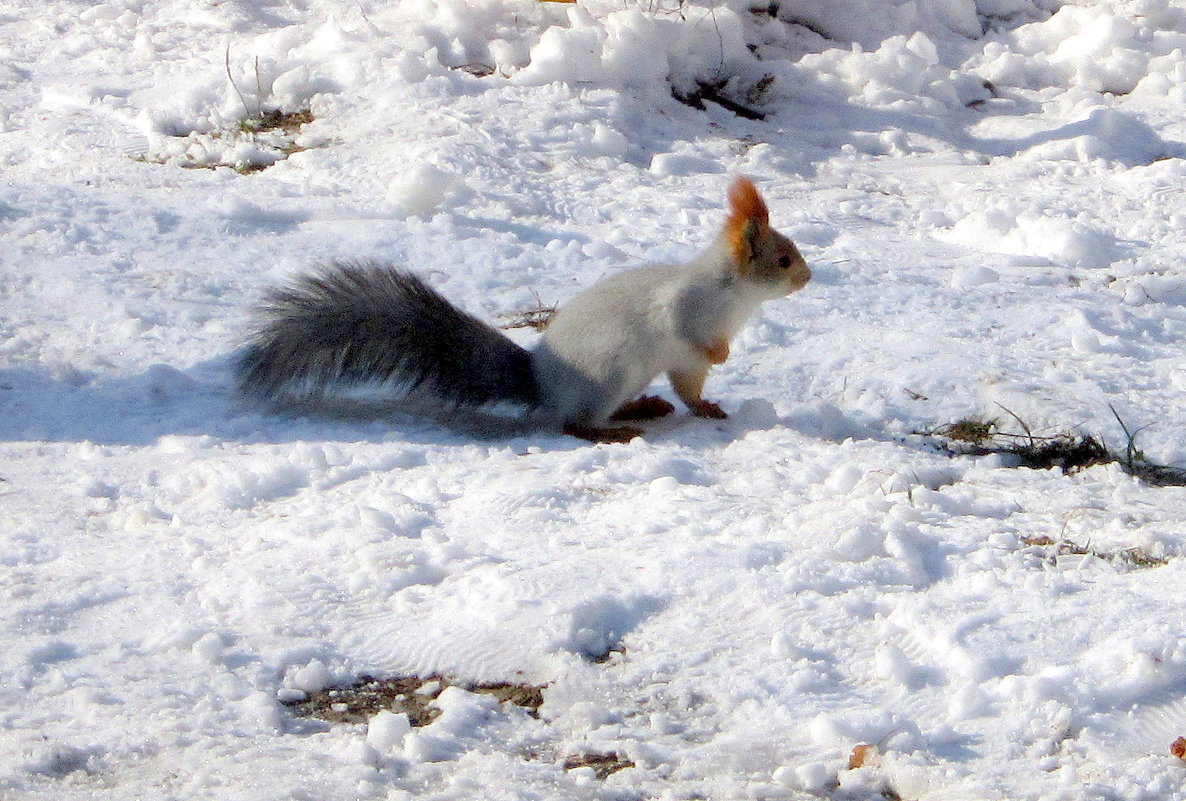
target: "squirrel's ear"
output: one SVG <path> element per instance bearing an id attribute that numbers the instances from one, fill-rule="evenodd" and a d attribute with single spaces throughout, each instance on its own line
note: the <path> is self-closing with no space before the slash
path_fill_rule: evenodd
<path id="1" fill-rule="evenodd" d="M 752 182 L 744 176 L 739 176 L 734 180 L 729 189 L 728 195 L 730 214 L 725 227 L 727 237 L 738 268 L 744 271 L 752 256 L 754 245 L 769 227 L 769 214 L 765 202 Z"/>

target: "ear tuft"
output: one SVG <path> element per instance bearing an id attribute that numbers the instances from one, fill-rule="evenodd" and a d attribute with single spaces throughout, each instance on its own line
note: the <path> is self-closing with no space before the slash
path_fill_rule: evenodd
<path id="1" fill-rule="evenodd" d="M 725 231 L 739 270 L 744 270 L 752 255 L 752 242 L 769 227 L 769 213 L 765 202 L 751 180 L 743 176 L 738 176 L 729 187 L 728 197 L 730 208 L 730 215 L 726 222 Z"/>
<path id="2" fill-rule="evenodd" d="M 764 200 L 751 180 L 743 176 L 737 176 L 729 187 L 728 197 L 731 213 L 730 222 L 733 223 L 738 217 L 742 221 L 751 219 L 768 224 L 769 220 L 768 210 Z"/>

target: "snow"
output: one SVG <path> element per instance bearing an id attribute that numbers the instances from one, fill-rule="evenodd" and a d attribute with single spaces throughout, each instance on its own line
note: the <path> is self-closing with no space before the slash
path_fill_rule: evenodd
<path id="1" fill-rule="evenodd" d="M 409 0 L 402 2 L 123 0 L 97 4 L 16 0 L 0 10 L 0 604 L 0 797 L 7 799 L 808 799 L 1186 800 L 1186 766 L 1168 750 L 1186 731 L 1185 490 L 1144 484 L 1113 463 L 1072 473 L 1023 468 L 1007 455 L 949 457 L 921 433 L 967 418 L 996 419 L 1010 432 L 1095 434 L 1123 455 L 1129 427 L 1149 461 L 1186 464 L 1186 204 L 1186 9 L 1171 0 L 791 0 L 760 10 L 743 4 Z M 593 446 L 552 433 L 349 408 L 269 411 L 234 397 L 229 366 L 263 289 L 326 258 L 380 259 L 411 266 L 463 307 L 495 323 L 556 303 L 627 265 L 691 258 L 716 235 L 729 174 L 751 175 L 815 272 L 803 292 L 762 307 L 706 387 L 730 419 L 665 418 L 630 444 Z M 368 676 L 448 676 L 428 726 L 386 710 L 362 725 L 298 719 L 285 703 Z M 484 681 L 545 686 L 538 715 L 463 688 Z M 766 115 L 746 121 L 710 100 L 698 111 L 672 98 L 703 83 Z M 253 131 L 239 121 L 273 110 L 312 113 L 299 131 Z M 633 764 L 603 778 L 566 758 L 609 753 Z"/>

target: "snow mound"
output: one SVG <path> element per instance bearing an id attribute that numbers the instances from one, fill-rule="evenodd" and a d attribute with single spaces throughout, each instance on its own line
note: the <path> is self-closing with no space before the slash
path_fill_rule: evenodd
<path id="1" fill-rule="evenodd" d="M 1186 144 L 1165 142 L 1150 125 L 1129 113 L 1109 108 L 1096 108 L 1084 120 L 1070 124 L 1057 131 L 1057 137 L 1051 141 L 1034 145 L 1023 152 L 1021 157 L 1036 161 L 1053 161 L 1064 160 L 1085 162 L 1100 160 L 1127 167 L 1145 166 L 1159 160 L 1186 156 Z"/>
<path id="2" fill-rule="evenodd" d="M 1186 17 L 1164 0 L 1133 3 L 1111 2 L 1088 5 L 1064 5 L 1046 20 L 1022 26 L 986 45 L 978 72 L 995 84 L 1033 88 L 1052 86 L 1068 86 L 1121 95 L 1131 93 L 1144 81 L 1151 80 L 1145 91 L 1164 81 L 1165 76 L 1176 73 L 1180 64 L 1181 33 L 1186 31 Z"/>
<path id="3" fill-rule="evenodd" d="M 1064 217 L 1040 214 L 1009 204 L 1001 204 L 989 210 L 968 214 L 948 230 L 939 234 L 943 239 L 987 252 L 1004 253 L 1044 260 L 1071 267 L 1090 268 L 1107 267 L 1119 254 L 1118 244 L 1113 236 L 1092 226 Z M 1000 277 L 990 268 L 979 267 L 959 271 L 953 279 L 953 286 L 964 288 L 994 282 Z"/>

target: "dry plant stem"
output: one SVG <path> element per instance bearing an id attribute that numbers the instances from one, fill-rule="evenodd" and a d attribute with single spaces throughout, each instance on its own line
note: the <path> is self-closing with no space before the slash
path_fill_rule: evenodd
<path id="1" fill-rule="evenodd" d="M 238 87 L 235 81 L 231 70 L 229 53 L 231 52 L 229 42 L 225 51 L 224 64 L 228 80 L 236 94 L 239 98 L 244 108 L 244 114 L 249 115 L 251 113 L 246 100 L 244 96 Z"/>

